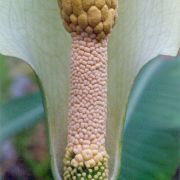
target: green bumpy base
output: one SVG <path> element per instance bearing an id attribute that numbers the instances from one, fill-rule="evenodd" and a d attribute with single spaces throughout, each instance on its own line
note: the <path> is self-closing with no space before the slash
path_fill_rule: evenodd
<path id="1" fill-rule="evenodd" d="M 73 167 L 75 166 L 71 165 L 71 160 L 74 158 L 72 154 L 68 159 L 67 156 L 64 160 L 64 172 L 63 174 L 64 180 L 108 180 L 108 158 L 106 157 L 104 157 L 102 161 L 97 163 L 94 167 L 88 168 L 85 165 L 81 166 Z"/>

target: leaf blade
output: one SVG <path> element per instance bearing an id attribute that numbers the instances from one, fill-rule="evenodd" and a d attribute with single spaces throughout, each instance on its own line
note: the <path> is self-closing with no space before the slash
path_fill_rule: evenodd
<path id="1" fill-rule="evenodd" d="M 42 103 L 42 99 L 40 93 L 32 93 L 34 94 L 27 95 L 21 98 L 15 99 L 8 102 L 0 106 L 0 142 L 2 142 L 7 138 L 11 136 L 36 123 L 37 121 L 42 120 L 43 117 L 44 119 L 44 111 Z"/>
<path id="2" fill-rule="evenodd" d="M 120 177 L 120 179 L 132 179 L 136 180 L 147 179 L 159 179 L 167 180 L 173 177 L 180 161 L 179 151 L 180 151 L 179 137 L 180 127 L 180 120 L 179 122 L 180 114 L 179 112 L 180 108 L 180 97 L 178 92 L 180 89 L 180 83 L 177 81 L 180 76 L 180 58 L 175 58 L 168 61 L 164 60 L 162 56 L 156 58 L 142 69 L 136 80 L 129 102 L 126 119 L 126 123 L 123 138 L 124 136 L 122 152 L 122 167 Z"/>

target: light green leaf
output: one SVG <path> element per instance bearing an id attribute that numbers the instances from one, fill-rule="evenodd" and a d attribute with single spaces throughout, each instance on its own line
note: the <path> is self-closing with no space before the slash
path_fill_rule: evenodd
<path id="1" fill-rule="evenodd" d="M 164 56 L 159 56 L 146 65 L 139 74 L 136 80 L 130 98 L 126 118 L 125 128 L 123 137 L 122 160 L 122 167 L 120 173 L 120 179 L 123 180 L 169 180 L 173 178 L 180 162 L 180 145 L 179 141 L 180 125 L 180 81 L 179 83 L 180 75 L 180 57 L 172 58 L 168 60 Z"/>
<path id="2" fill-rule="evenodd" d="M 56 0 L 28 0 L 0 0 L 0 53 L 10 56 L 14 56 L 24 60 L 31 65 L 36 72 L 42 84 L 46 105 L 50 137 L 50 143 L 55 177 L 60 180 L 59 171 L 62 167 L 62 159 L 66 142 L 67 113 L 68 91 L 69 58 L 70 54 L 70 36 L 65 31 L 61 22 L 57 2 Z M 110 155 L 110 173 L 113 180 L 119 169 L 114 167 L 119 164 L 118 151 L 118 146 L 122 125 L 122 120 L 130 89 L 135 76 L 141 67 L 150 59 L 161 53 L 172 55 L 176 55 L 180 44 L 180 33 L 179 29 L 180 25 L 180 0 L 173 0 L 159 1 L 155 0 L 144 1 L 139 0 L 119 0 L 119 16 L 117 24 L 110 39 L 109 50 L 109 77 L 108 112 L 107 135 L 107 149 Z"/>
<path id="3" fill-rule="evenodd" d="M 23 97 L 8 101 L 8 102 L 0 106 L 0 143 L 6 139 L 7 138 L 23 130 L 23 129 L 33 125 L 44 117 L 44 112 L 42 104 L 42 99 L 40 93 L 32 93 L 34 94 L 27 95 Z"/>

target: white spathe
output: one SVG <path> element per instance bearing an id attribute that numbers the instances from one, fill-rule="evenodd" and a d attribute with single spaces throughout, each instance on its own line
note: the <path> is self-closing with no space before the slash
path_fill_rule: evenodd
<path id="1" fill-rule="evenodd" d="M 68 94 L 68 83 L 70 40 L 70 36 L 65 31 L 60 19 L 58 5 L 56 0 L 0 0 L 0 53 L 4 55 L 16 57 L 25 61 L 35 70 L 42 84 L 45 97 L 50 137 L 50 141 L 52 160 L 56 179 L 60 179 L 60 175 L 58 169 L 62 168 L 62 160 L 64 152 L 64 148 L 66 143 L 66 125 Z M 119 163 L 119 158 L 116 157 L 117 147 L 119 143 L 120 131 L 122 127 L 122 120 L 127 102 L 128 95 L 134 79 L 141 67 L 149 60 L 159 54 L 163 54 L 175 56 L 180 46 L 180 0 L 175 0 L 119 0 L 119 11 L 117 24 L 110 39 L 109 48 L 109 62 L 108 107 L 107 140 L 107 149 L 111 157 L 110 162 L 112 180 L 116 176 L 118 169 L 113 167 Z"/>

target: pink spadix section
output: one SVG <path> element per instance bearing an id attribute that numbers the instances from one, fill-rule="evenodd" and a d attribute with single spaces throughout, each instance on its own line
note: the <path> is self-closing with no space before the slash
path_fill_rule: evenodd
<path id="1" fill-rule="evenodd" d="M 91 167 L 95 166 L 98 162 L 103 160 L 103 157 L 107 155 L 105 148 L 106 125 L 107 111 L 107 38 L 100 41 L 96 41 L 96 35 L 93 34 L 89 35 L 83 32 L 79 35 L 75 34 L 72 35 L 73 42 L 72 43 L 71 66 L 71 74 L 70 91 L 69 108 L 68 121 L 69 119 L 68 130 L 68 143 L 67 148 L 72 150 L 75 156 L 71 163 L 73 165 L 83 164 L 87 167 Z"/>

